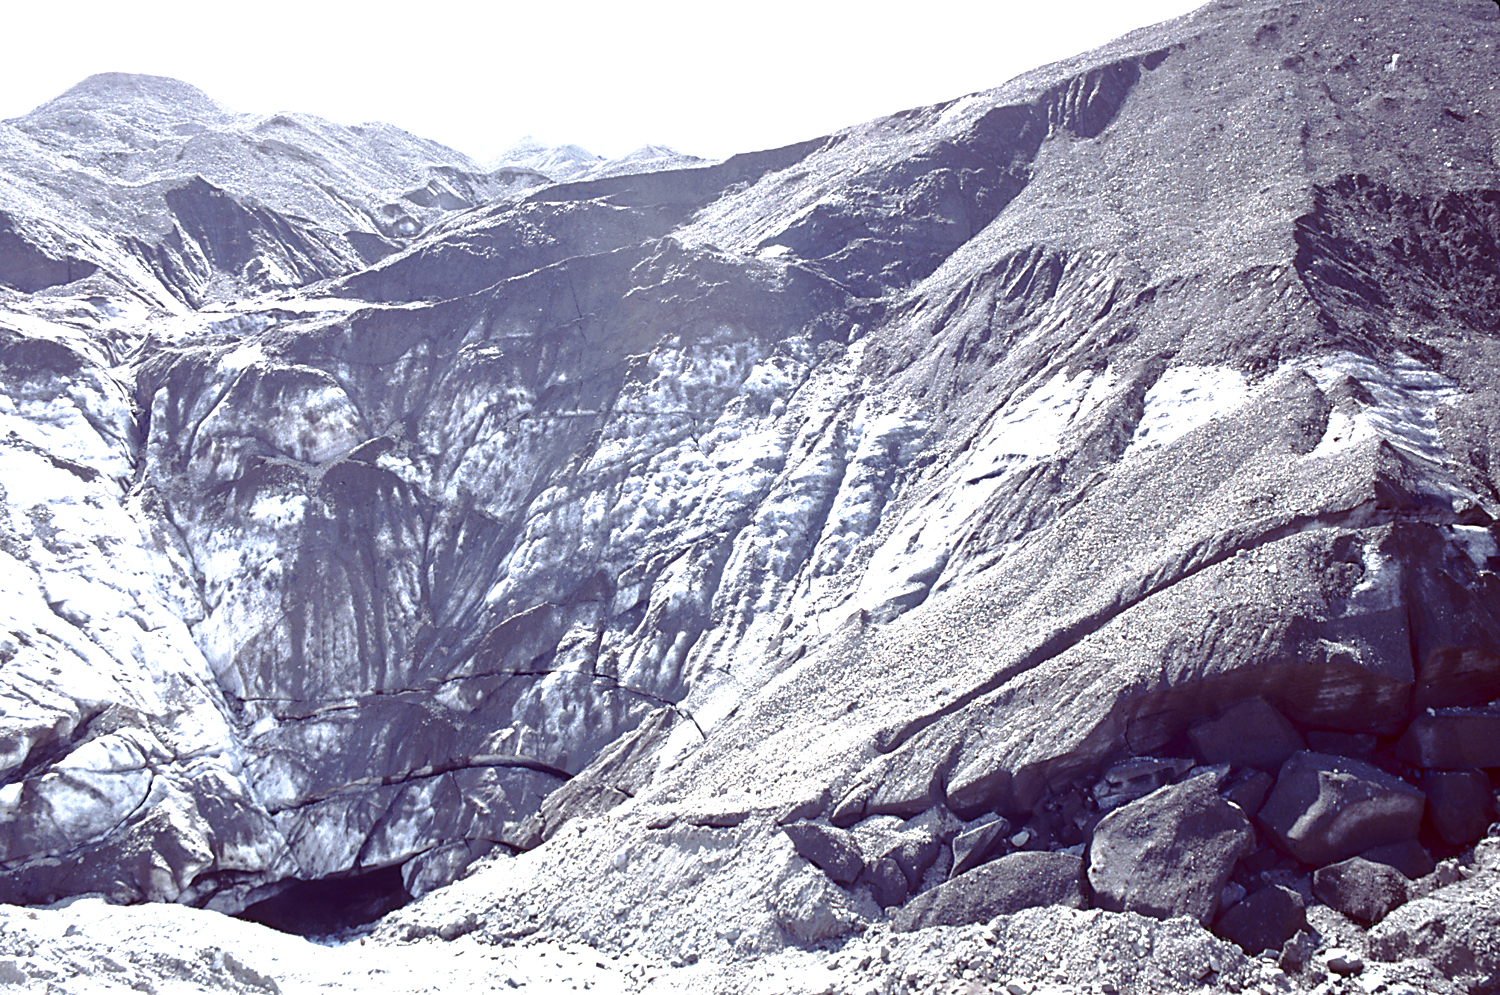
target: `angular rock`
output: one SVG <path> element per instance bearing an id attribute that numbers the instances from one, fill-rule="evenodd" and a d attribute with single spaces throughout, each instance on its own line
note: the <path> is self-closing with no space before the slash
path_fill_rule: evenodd
<path id="1" fill-rule="evenodd" d="M 1414 839 L 1420 827 L 1426 800 L 1420 790 L 1399 778 L 1360 760 L 1300 751 L 1283 764 L 1275 787 L 1256 818 L 1280 848 L 1304 863 L 1321 866 L 1351 857 L 1371 847 Z"/>
<path id="2" fill-rule="evenodd" d="M 1217 795 L 1212 777 L 1201 776 L 1177 785 L 1164 787 L 1109 814 L 1097 825 L 1089 850 L 1089 876 L 1097 906 L 1113 911 L 1133 911 L 1161 918 L 1187 914 L 1206 924 L 1214 918 L 1223 888 L 1236 863 L 1253 842 L 1254 832 L 1243 813 Z"/>
<path id="3" fill-rule="evenodd" d="M 1299 931 L 1284 944 L 1277 961 L 1279 966 L 1285 970 L 1294 972 L 1301 971 L 1311 960 L 1318 947 L 1317 943 L 1307 931 Z"/>
<path id="4" fill-rule="evenodd" d="M 866 864 L 858 880 L 870 885 L 877 902 L 884 908 L 902 905 L 907 899 L 910 892 L 908 881 L 900 865 L 890 857 L 883 857 Z"/>
<path id="5" fill-rule="evenodd" d="M 1455 846 L 1471 844 L 1483 837 L 1491 823 L 1496 820 L 1495 793 L 1487 775 L 1479 769 L 1451 771 L 1429 771 L 1422 778 L 1422 788 L 1428 799 L 1428 817 L 1434 829 L 1445 842 Z"/>
<path id="6" fill-rule="evenodd" d="M 910 890 L 915 892 L 920 886 L 924 875 L 937 859 L 943 845 L 936 838 L 907 836 L 880 856 L 893 859 L 905 876 Z"/>
<path id="7" fill-rule="evenodd" d="M 1378 922 L 1392 910 L 1405 903 L 1409 895 L 1410 881 L 1393 867 L 1358 857 L 1353 858 L 1320 869 L 1313 875 L 1313 891 L 1320 901 L 1354 919 L 1366 924 Z"/>
<path id="8" fill-rule="evenodd" d="M 1303 738 L 1281 712 L 1261 697 L 1255 697 L 1235 704 L 1213 719 L 1190 727 L 1188 734 L 1199 756 L 1207 763 L 1229 763 L 1237 767 L 1248 766 L 1274 771 L 1294 753 L 1306 748 Z"/>
<path id="9" fill-rule="evenodd" d="M 950 877 L 956 877 L 985 862 L 1003 846 L 1011 829 L 1010 823 L 1003 818 L 997 817 L 991 821 L 962 833 L 955 837 L 952 844 L 954 861 Z"/>
<path id="10" fill-rule="evenodd" d="M 1278 885 L 1270 885 L 1255 892 L 1222 912 L 1213 925 L 1214 933 L 1235 943 L 1248 954 L 1253 955 L 1266 950 L 1279 951 L 1298 932 L 1307 928 L 1304 900 L 1295 890 Z"/>
<path id="11" fill-rule="evenodd" d="M 1405 840 L 1401 842 L 1374 847 L 1361 852 L 1359 856 L 1367 860 L 1392 867 L 1411 881 L 1415 881 L 1433 872 L 1436 863 L 1432 856 L 1415 840 Z"/>
<path id="12" fill-rule="evenodd" d="M 1493 708 L 1454 708 L 1428 709 L 1417 716 L 1411 723 L 1396 745 L 1397 756 L 1417 767 L 1450 770 L 1500 767 L 1500 710 Z"/>
<path id="13" fill-rule="evenodd" d="M 858 877 L 864 866 L 864 861 L 857 843 L 852 834 L 837 828 L 808 822 L 785 825 L 782 830 L 789 838 L 798 854 L 822 870 L 832 880 L 841 884 L 852 884 Z"/>
<path id="14" fill-rule="evenodd" d="M 1276 780 L 1270 774 L 1260 770 L 1251 770 L 1229 782 L 1221 791 L 1222 796 L 1227 800 L 1237 805 L 1251 820 L 1257 815 Z"/>
<path id="15" fill-rule="evenodd" d="M 1111 766 L 1094 786 L 1093 795 L 1100 811 L 1109 811 L 1152 792 L 1175 779 L 1192 768 L 1192 763 L 1184 759 L 1168 759 L 1140 757 Z"/>
<path id="16" fill-rule="evenodd" d="M 1044 852 L 1022 852 L 1008 855 L 980 866 L 914 898 L 891 916 L 892 928 L 901 933 L 932 926 L 958 926 L 984 922 L 998 915 L 1014 913 L 1026 908 L 1057 905 L 1079 908 L 1084 906 L 1081 859 L 1067 854 Z"/>

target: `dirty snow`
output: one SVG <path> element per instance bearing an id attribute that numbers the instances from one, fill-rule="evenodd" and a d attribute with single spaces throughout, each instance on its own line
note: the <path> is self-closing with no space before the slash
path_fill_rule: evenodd
<path id="1" fill-rule="evenodd" d="M 1250 398 L 1248 379 L 1238 371 L 1227 367 L 1184 366 L 1168 369 L 1146 394 L 1142 415 L 1126 454 L 1149 447 L 1169 445 L 1197 427 L 1230 413 Z"/>

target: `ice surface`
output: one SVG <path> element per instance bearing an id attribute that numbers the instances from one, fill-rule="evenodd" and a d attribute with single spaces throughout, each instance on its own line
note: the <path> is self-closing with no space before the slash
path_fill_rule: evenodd
<path id="1" fill-rule="evenodd" d="M 1247 378 L 1239 371 L 1224 367 L 1184 366 L 1169 368 L 1147 393 L 1142 417 L 1136 429 L 1127 453 L 1147 447 L 1168 445 L 1194 429 L 1216 418 L 1225 416 L 1244 403 L 1251 396 Z"/>
<path id="2" fill-rule="evenodd" d="M 1325 392 L 1332 389 L 1347 376 L 1362 385 L 1373 399 L 1373 404 L 1358 404 L 1354 411 L 1341 407 L 1331 415 L 1329 428 L 1313 456 L 1329 456 L 1371 440 L 1383 439 L 1399 449 L 1442 463 L 1449 459 L 1438 432 L 1437 409 L 1458 399 L 1459 393 L 1452 381 L 1412 358 L 1399 353 L 1384 363 L 1349 352 L 1324 357 L 1305 369 Z"/>

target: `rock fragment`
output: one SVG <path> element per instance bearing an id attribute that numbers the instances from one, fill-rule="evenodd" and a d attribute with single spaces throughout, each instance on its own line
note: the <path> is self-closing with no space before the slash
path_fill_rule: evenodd
<path id="1" fill-rule="evenodd" d="M 915 837 L 908 835 L 887 850 L 882 856 L 892 859 L 902 871 L 906 878 L 910 890 L 915 891 L 921 884 L 924 875 L 937 859 L 943 845 L 936 838 L 926 837 Z"/>
<path id="2" fill-rule="evenodd" d="M 998 915 L 1015 913 L 1027 908 L 1058 905 L 1079 908 L 1084 906 L 1081 859 L 1067 854 L 1044 852 L 1022 852 L 1011 854 L 980 866 L 914 898 L 891 917 L 893 930 L 906 932 L 937 925 L 959 926 L 985 922 Z"/>
<path id="3" fill-rule="evenodd" d="M 985 862 L 999 850 L 1010 831 L 1010 823 L 1003 818 L 997 817 L 991 821 L 960 834 L 952 840 L 954 863 L 949 877 L 955 877 Z"/>
<path id="4" fill-rule="evenodd" d="M 853 884 L 865 865 L 855 838 L 847 831 L 814 823 L 791 823 L 783 827 L 783 831 L 790 839 L 797 853 L 819 868 L 832 880 L 841 884 Z"/>
<path id="5" fill-rule="evenodd" d="M 1317 948 L 1317 944 L 1306 930 L 1300 930 L 1284 944 L 1277 962 L 1279 967 L 1287 971 L 1301 971 L 1310 961 Z"/>
<path id="6" fill-rule="evenodd" d="M 1313 876 L 1313 891 L 1320 901 L 1355 920 L 1368 924 L 1380 921 L 1392 910 L 1407 902 L 1410 884 L 1409 880 L 1393 867 L 1358 857 L 1353 858 L 1319 869 Z"/>
<path id="7" fill-rule="evenodd" d="M 1133 911 L 1160 918 L 1188 915 L 1205 924 L 1212 920 L 1232 868 L 1253 842 L 1254 832 L 1241 811 L 1218 796 L 1212 776 L 1199 776 L 1180 784 L 1164 787 L 1107 815 L 1100 823 L 1091 842 L 1089 876 L 1099 907 L 1113 911 Z"/>
<path id="8" fill-rule="evenodd" d="M 1221 793 L 1226 800 L 1240 807 L 1247 817 L 1253 819 L 1258 813 L 1274 784 L 1274 778 L 1266 772 L 1258 770 L 1250 770 L 1242 776 L 1235 777 L 1223 789 Z"/>
<path id="9" fill-rule="evenodd" d="M 1334 948 L 1325 955 L 1324 961 L 1330 972 L 1345 976 L 1350 976 L 1360 973 L 1364 967 L 1364 962 L 1362 958 L 1351 951 L 1341 948 Z"/>
<path id="10" fill-rule="evenodd" d="M 1281 849 L 1308 865 L 1322 866 L 1345 859 L 1372 847 L 1416 838 L 1426 802 L 1421 791 L 1399 778 L 1361 760 L 1300 751 L 1283 764 L 1274 789 L 1258 815 L 1258 821 Z"/>
<path id="11" fill-rule="evenodd" d="M 1169 783 L 1193 767 L 1192 762 L 1184 759 L 1165 759 L 1139 756 L 1112 766 L 1094 786 L 1093 795 L 1100 811 L 1107 812 L 1148 794 Z"/>

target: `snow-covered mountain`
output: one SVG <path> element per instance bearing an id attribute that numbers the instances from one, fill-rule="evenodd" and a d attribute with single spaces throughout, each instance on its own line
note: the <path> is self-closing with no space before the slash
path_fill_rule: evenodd
<path id="1" fill-rule="evenodd" d="M 547 146 L 528 135 L 489 160 L 491 170 L 520 169 L 534 170 L 558 182 L 574 182 L 612 176 L 686 168 L 705 164 L 708 160 L 686 154 L 663 145 L 646 145 L 616 159 L 608 159 L 590 152 L 576 145 Z"/>
<path id="2" fill-rule="evenodd" d="M 1248 0 L 1214 5 L 986 91 L 791 146 L 692 165 L 655 147 L 613 164 L 527 144 L 493 170 L 393 129 L 231 115 L 185 83 L 97 76 L 0 132 L 0 678 L 0 900 L 34 906 L 82 895 L 210 910 L 110 911 L 92 903 L 8 917 L 0 980 L 86 990 L 73 974 L 256 990 L 359 983 L 359 958 L 274 962 L 227 912 L 310 933 L 386 915 L 370 944 L 497 954 L 463 978 L 542 977 L 538 950 L 569 964 L 567 979 L 632 991 L 1161 991 L 1291 989 L 1483 990 L 1497 975 L 1493 779 L 1500 766 L 1495 341 L 1500 294 L 1500 96 L 1493 87 L 1499 12 L 1480 0 L 1320 4 Z M 154 922 L 192 957 L 111 945 Z"/>

